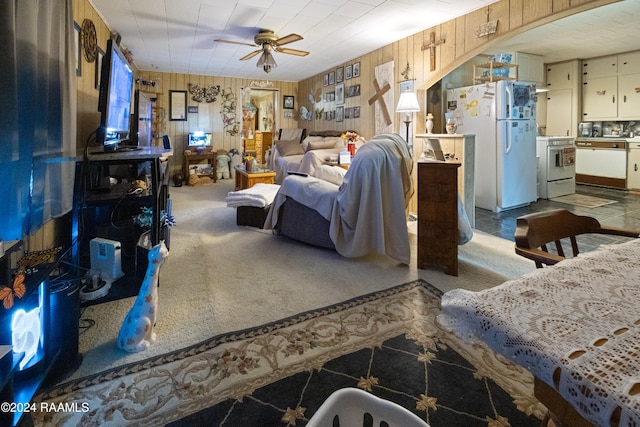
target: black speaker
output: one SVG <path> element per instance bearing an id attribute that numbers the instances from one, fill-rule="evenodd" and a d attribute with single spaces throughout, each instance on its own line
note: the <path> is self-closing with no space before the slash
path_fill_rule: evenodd
<path id="1" fill-rule="evenodd" d="M 72 374 L 81 365 L 82 357 L 79 351 L 79 331 L 80 303 L 79 292 L 82 281 L 78 278 L 70 280 L 52 283 L 50 289 L 50 322 L 46 328 L 47 332 L 45 343 L 46 355 L 53 355 L 59 352 L 58 356 L 50 371 L 49 378 L 57 382 Z"/>

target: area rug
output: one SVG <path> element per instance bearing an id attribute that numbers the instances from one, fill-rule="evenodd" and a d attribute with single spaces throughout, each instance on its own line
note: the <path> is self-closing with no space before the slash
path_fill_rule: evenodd
<path id="1" fill-rule="evenodd" d="M 213 407 L 203 425 L 251 426 L 249 415 L 266 409 L 276 414 L 274 423 L 262 422 L 258 425 L 291 426 L 304 425 L 333 388 L 344 385 L 358 386 L 407 407 L 433 425 L 532 426 L 543 417 L 544 409 L 533 396 L 533 379 L 527 371 L 499 357 L 479 343 L 466 344 L 437 324 L 441 292 L 423 280 L 419 279 L 409 283 L 369 294 L 320 309 L 306 312 L 258 327 L 220 335 L 192 346 L 59 385 L 38 398 L 49 403 L 75 405 L 77 410 L 34 413 L 34 424 L 50 426 L 161 426 L 175 421 L 195 427 L 199 424 L 188 417 Z M 467 420 L 461 424 L 440 423 L 440 417 L 463 413 Z M 293 389 L 275 384 L 286 379 L 299 383 Z M 377 369 L 380 364 L 394 367 L 392 376 Z M 329 382 L 332 387 L 313 385 L 318 381 Z M 389 352 L 396 352 L 406 360 L 390 357 Z M 277 398 L 277 403 L 268 403 L 267 396 Z M 414 377 L 422 378 L 421 382 L 409 381 Z M 455 370 L 465 372 L 467 377 L 457 374 Z M 465 391 L 483 389 L 482 393 Z M 334 375 L 322 378 L 324 372 Z"/>
<path id="2" fill-rule="evenodd" d="M 605 199 L 581 194 L 570 194 L 550 199 L 551 201 L 567 204 L 588 208 L 592 208 L 604 206 L 609 204 L 618 203 L 614 200 Z"/>

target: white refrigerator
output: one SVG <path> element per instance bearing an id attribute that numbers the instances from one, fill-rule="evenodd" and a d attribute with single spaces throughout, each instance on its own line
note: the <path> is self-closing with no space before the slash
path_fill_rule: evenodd
<path id="1" fill-rule="evenodd" d="M 527 205 L 537 200 L 536 115 L 536 87 L 534 83 L 501 80 L 501 81 L 447 90 L 447 104 L 448 116 L 452 115 L 457 123 L 457 134 L 476 134 L 475 181 L 476 206 L 497 212 Z"/>

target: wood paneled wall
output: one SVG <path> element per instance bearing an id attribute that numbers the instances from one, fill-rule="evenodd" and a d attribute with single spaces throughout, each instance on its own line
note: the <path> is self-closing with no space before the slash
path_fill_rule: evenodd
<path id="1" fill-rule="evenodd" d="M 408 63 L 410 69 L 409 78 L 413 79 L 421 109 L 419 113 L 414 114 L 412 134 L 426 132 L 427 95 L 433 100 L 433 95 L 429 90 L 444 77 L 466 62 L 504 40 L 527 30 L 582 11 L 618 1 L 614 0 L 502 0 L 453 20 L 448 21 L 376 50 L 338 66 L 343 66 L 357 62 L 361 62 L 361 75 L 357 82 L 361 84 L 361 96 L 357 98 L 347 98 L 345 106 L 360 106 L 360 118 L 338 122 L 325 120 L 299 121 L 299 126 L 312 130 L 341 130 L 354 129 L 367 139 L 375 134 L 375 114 L 374 105 L 369 105 L 368 101 L 375 93 L 373 82 L 375 67 L 394 60 L 395 99 L 393 105 L 387 106 L 394 121 L 394 131 L 405 136 L 403 117 L 394 111 L 400 96 L 399 83 L 403 78 L 401 74 Z M 323 85 L 323 76 L 334 69 L 330 68 L 299 83 L 299 92 L 304 99 L 308 93 L 326 92 L 334 89 Z M 422 50 L 422 46 L 429 44 L 431 32 L 435 33 L 435 40 L 445 39 L 444 43 L 436 47 L 435 71 L 430 71 L 430 49 Z M 493 34 L 476 38 L 475 31 L 480 25 L 498 19 L 497 31 Z M 436 117 L 435 123 L 444 124 L 442 117 L 444 110 L 442 104 L 438 110 L 433 110 L 434 102 L 429 102 L 429 109 Z M 417 212 L 417 204 L 415 196 L 409 203 L 409 212 Z M 444 133 L 443 129 L 434 128 L 434 133 Z M 414 152 L 418 153 L 419 148 L 414 141 Z M 442 99 L 442 94 L 436 93 L 434 97 Z M 412 180 L 416 185 L 415 172 Z"/>
<path id="2" fill-rule="evenodd" d="M 374 107 L 367 102 L 375 93 L 373 82 L 375 66 L 394 61 L 395 103 L 387 107 L 394 118 L 394 130 L 404 135 L 402 117 L 394 112 L 399 96 L 399 83 L 402 79 L 401 73 L 408 63 L 411 70 L 409 74 L 417 90 L 422 112 L 414 115 L 413 132 L 420 133 L 425 131 L 426 91 L 448 74 L 467 61 L 500 41 L 535 27 L 572 14 L 619 0 L 502 0 L 466 15 L 443 23 L 326 70 L 312 77 L 299 82 L 273 82 L 273 88 L 278 90 L 278 100 L 281 105 L 283 95 L 295 95 L 295 119 L 285 119 L 283 109 L 278 107 L 278 121 L 274 129 L 285 127 L 303 127 L 309 130 L 355 130 L 368 139 L 374 135 Z M 344 108 L 360 107 L 360 117 L 339 122 L 315 118 L 310 121 L 300 119 L 300 105 L 310 107 L 309 93 L 317 99 L 332 88 L 323 86 L 323 75 L 336 68 L 360 62 L 360 77 L 344 81 L 346 90 L 350 85 L 360 84 L 360 96 L 345 98 Z M 230 109 L 235 109 L 237 120 L 241 120 L 242 89 L 250 85 L 251 81 L 237 78 L 137 71 L 136 78 L 157 81 L 153 89 L 158 95 L 157 108 L 168 110 L 168 90 L 187 90 L 189 82 L 202 86 L 219 85 L 224 92 L 235 96 L 236 102 Z M 97 111 L 98 91 L 95 86 L 95 63 L 89 64 L 82 58 L 82 75 L 78 80 L 78 147 L 83 147 L 89 137 L 99 124 L 99 115 Z M 215 102 L 206 108 L 216 149 L 242 148 L 241 133 L 233 135 L 225 131 L 222 96 Z M 188 132 L 197 117 L 189 114 L 188 121 L 165 121 L 162 132 L 170 135 L 174 148 L 173 171 L 180 171 Z M 75 21 L 81 24 L 85 18 L 91 19 L 96 27 L 99 48 L 105 49 L 110 30 L 87 0 L 73 0 Z M 435 71 L 430 71 L 430 51 L 421 49 L 428 42 L 432 31 L 437 39 L 446 39 L 436 50 Z M 488 36 L 476 37 L 474 32 L 481 24 L 498 19 L 497 32 Z M 188 105 L 198 105 L 188 97 Z M 430 111 L 437 115 L 439 111 Z"/>
<path id="3" fill-rule="evenodd" d="M 421 105 L 421 112 L 415 115 L 414 125 L 417 133 L 425 132 L 426 98 L 426 91 L 448 74 L 467 61 L 504 40 L 527 30 L 582 11 L 618 1 L 619 0 L 502 0 L 453 20 L 448 21 L 336 66 L 340 67 L 357 62 L 361 63 L 361 75 L 359 79 L 345 81 L 345 86 L 356 83 L 361 84 L 361 96 L 357 98 L 346 98 L 345 107 L 360 106 L 360 118 L 340 123 L 326 120 L 299 121 L 299 126 L 315 130 L 335 129 L 339 130 L 356 129 L 366 138 L 372 137 L 374 132 L 374 106 L 367 103 L 375 93 L 373 81 L 375 67 L 394 60 L 395 97 L 394 105 L 388 107 L 392 115 L 400 95 L 399 84 L 403 78 L 401 74 L 408 64 L 410 68 L 409 78 L 414 80 L 414 85 L 418 91 L 418 98 Z M 323 75 L 335 69 L 331 67 L 299 83 L 299 92 L 304 100 L 309 93 L 316 94 L 333 90 L 333 87 L 323 87 Z M 446 41 L 436 48 L 435 71 L 430 70 L 430 49 L 422 50 L 422 46 L 428 44 L 432 31 L 436 40 L 442 39 Z M 493 34 L 482 37 L 475 37 L 475 30 L 481 25 L 494 20 L 498 20 L 497 31 Z M 404 135 L 402 117 L 395 113 L 394 127 L 397 132 Z"/>
<path id="4" fill-rule="evenodd" d="M 174 149 L 174 157 L 172 163 L 172 172 L 181 171 L 183 159 L 183 152 L 187 144 L 187 136 L 191 129 L 197 129 L 198 121 L 211 124 L 211 129 L 202 129 L 212 131 L 215 149 L 229 150 L 233 148 L 241 149 L 242 145 L 240 120 L 243 88 L 251 87 L 252 80 L 224 77 L 169 73 L 139 70 L 135 66 L 135 53 L 133 51 L 135 78 L 141 80 L 152 81 L 156 83 L 154 87 L 137 84 L 136 88 L 156 95 L 157 99 L 155 108 L 165 111 L 160 133 L 169 135 Z M 95 85 L 95 63 L 88 63 L 82 57 L 82 73 L 78 80 L 78 132 L 77 147 L 82 149 L 99 125 L 100 116 L 97 110 L 98 100 L 98 91 Z M 219 85 L 224 94 L 219 95 L 216 101 L 210 104 L 193 101 L 188 93 L 187 106 L 199 106 L 197 114 L 188 114 L 188 121 L 169 121 L 168 116 L 170 90 L 188 90 L 189 83 L 203 87 Z M 98 45 L 104 52 L 111 31 L 95 10 L 88 0 L 73 0 L 74 20 L 80 24 L 85 19 L 91 19 L 96 27 Z M 270 80 L 271 85 L 267 88 L 278 90 L 278 101 L 281 106 L 283 95 L 295 95 L 296 108 L 299 101 L 297 82 L 279 82 Z M 298 127 L 296 119 L 285 119 L 283 109 L 278 107 L 278 116 L 274 130 L 284 127 Z M 226 130 L 224 119 L 230 120 L 235 111 L 238 133 L 232 134 Z M 155 144 L 162 145 L 161 139 L 156 139 Z M 202 114 L 208 114 L 208 117 L 198 117 Z M 224 103 L 225 94 L 229 101 Z M 228 129 L 234 129 L 231 124 Z"/>

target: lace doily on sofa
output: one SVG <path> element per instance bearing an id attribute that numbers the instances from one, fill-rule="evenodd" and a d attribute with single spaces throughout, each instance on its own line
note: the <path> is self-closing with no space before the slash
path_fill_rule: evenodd
<path id="1" fill-rule="evenodd" d="M 640 238 L 627 243 L 607 246 L 598 251 L 582 254 L 550 268 L 539 269 L 523 277 L 480 292 L 472 292 L 458 289 L 447 292 L 442 299 L 442 313 L 438 319 L 443 325 L 468 341 L 479 339 L 485 342 L 495 351 L 511 359 L 554 388 L 587 420 L 597 425 L 608 425 L 613 411 L 620 411 L 620 425 L 636 425 L 640 419 Z"/>

